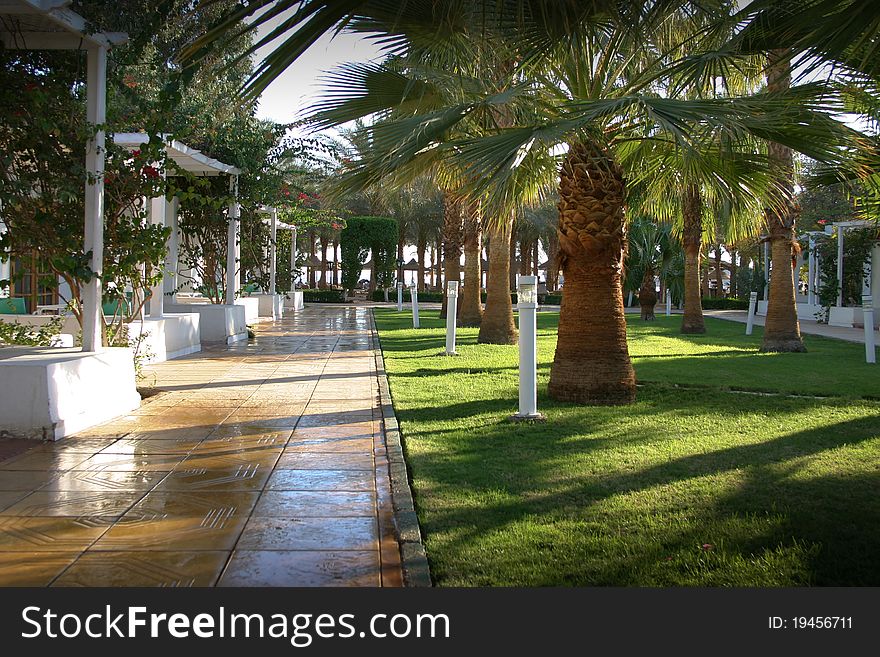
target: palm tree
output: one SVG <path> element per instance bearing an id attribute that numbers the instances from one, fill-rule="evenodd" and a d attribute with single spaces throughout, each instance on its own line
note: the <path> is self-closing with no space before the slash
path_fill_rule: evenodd
<path id="1" fill-rule="evenodd" d="M 628 286 L 632 289 L 638 287 L 638 297 L 641 308 L 641 319 L 648 321 L 655 320 L 655 307 L 658 300 L 654 280 L 659 276 L 662 281 L 665 277 L 667 267 L 679 249 L 672 239 L 672 230 L 670 224 L 660 224 L 644 217 L 640 217 L 630 221 L 628 233 L 628 247 L 625 266 L 626 277 L 633 282 Z"/>
<path id="2" fill-rule="evenodd" d="M 387 33 L 389 48 L 404 54 L 410 46 L 405 30 L 418 31 L 442 21 L 451 42 L 471 52 L 482 43 L 502 44 L 509 53 L 490 80 L 476 78 L 458 87 L 459 97 L 429 109 L 411 103 L 445 80 L 441 70 L 419 68 L 349 67 L 340 72 L 332 103 L 416 107 L 408 116 L 379 121 L 368 129 L 380 155 L 361 164 L 348 180 L 368 187 L 395 172 L 429 169 L 441 161 L 463 172 L 468 192 L 484 201 L 495 219 L 486 222 L 490 235 L 490 266 L 507 265 L 512 208 L 558 179 L 560 261 L 566 280 L 549 391 L 553 398 L 581 403 L 618 404 L 634 400 L 636 382 L 627 349 L 621 287 L 628 196 L 627 181 L 650 157 L 656 163 L 673 151 L 689 155 L 697 180 L 723 178 L 722 193 L 752 185 L 755 177 L 730 168 L 717 173 L 700 153 L 714 147 L 706 126 L 722 130 L 735 143 L 749 133 L 791 147 L 822 161 L 837 159 L 844 132 L 830 115 L 839 106 L 815 85 L 743 98 L 697 99 L 663 95 L 670 74 L 714 75 L 735 60 L 735 54 L 699 58 L 700 45 L 706 25 L 728 18 L 724 7 L 682 1 L 567 3 L 546 0 L 470 3 L 434 2 L 429 13 L 411 3 L 347 2 L 303 2 L 298 16 L 269 37 L 293 29 L 285 44 L 255 76 L 254 91 L 325 30 L 343 21 L 352 29 Z M 506 277 L 489 277 L 489 298 L 509 298 Z M 397 100 L 390 101 L 386 73 L 399 75 Z M 508 328 L 490 325 L 488 307 L 480 329 L 512 335 Z M 469 124 L 486 126 L 482 134 L 456 129 Z M 699 54 L 677 59 L 673 54 L 687 47 Z"/>

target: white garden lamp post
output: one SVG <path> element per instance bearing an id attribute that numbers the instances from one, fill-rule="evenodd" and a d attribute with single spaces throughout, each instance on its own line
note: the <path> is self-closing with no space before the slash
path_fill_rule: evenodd
<path id="1" fill-rule="evenodd" d="M 666 293 L 666 316 L 671 316 L 672 304 L 671 292 L 667 288 Z"/>
<path id="2" fill-rule="evenodd" d="M 403 293 L 404 283 L 401 281 L 397 281 L 397 311 L 402 313 L 403 303 Z"/>
<path id="3" fill-rule="evenodd" d="M 420 329 L 419 313 L 418 294 L 418 290 L 416 285 L 412 285 L 410 289 L 411 294 L 412 316 L 413 328 Z"/>
<path id="4" fill-rule="evenodd" d="M 863 305 L 864 326 L 865 338 L 866 362 L 871 364 L 876 363 L 876 355 L 875 342 L 873 295 L 865 295 L 862 297 Z"/>
<path id="5" fill-rule="evenodd" d="M 449 280 L 447 283 L 447 290 L 446 294 L 447 298 L 446 329 L 446 355 L 451 356 L 456 355 L 455 347 L 456 337 L 457 299 L 458 295 L 459 281 Z"/>
<path id="6" fill-rule="evenodd" d="M 757 292 L 750 292 L 746 330 L 746 335 L 752 335 L 755 315 L 757 300 Z"/>
<path id="7" fill-rule="evenodd" d="M 519 276 L 517 282 L 519 325 L 519 411 L 511 418 L 516 421 L 529 420 L 543 420 L 544 416 L 537 411 L 537 357 L 536 330 L 537 298 L 537 276 Z"/>

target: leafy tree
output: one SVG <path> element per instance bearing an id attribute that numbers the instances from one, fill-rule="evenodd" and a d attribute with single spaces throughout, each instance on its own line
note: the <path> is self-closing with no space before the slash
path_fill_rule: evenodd
<path id="1" fill-rule="evenodd" d="M 372 254 L 374 269 L 377 273 L 377 278 L 383 286 L 388 286 L 393 279 L 395 262 L 395 251 L 397 236 L 397 225 L 393 219 L 385 217 L 360 216 L 347 218 L 346 225 L 341 234 L 342 276 L 343 287 L 350 292 L 355 289 L 368 256 Z"/>

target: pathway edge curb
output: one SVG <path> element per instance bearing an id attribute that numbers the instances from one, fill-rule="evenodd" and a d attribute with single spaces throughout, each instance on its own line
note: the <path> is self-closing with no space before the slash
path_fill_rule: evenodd
<path id="1" fill-rule="evenodd" d="M 387 452 L 394 520 L 398 535 L 401 557 L 401 564 L 405 586 L 410 587 L 433 587 L 430 571 L 417 514 L 415 508 L 406 462 L 404 457 L 399 424 L 395 414 L 380 341 L 373 311 L 371 308 L 370 317 L 371 329 L 376 341 L 374 353 L 379 394 L 379 403 L 382 415 L 383 433 Z"/>

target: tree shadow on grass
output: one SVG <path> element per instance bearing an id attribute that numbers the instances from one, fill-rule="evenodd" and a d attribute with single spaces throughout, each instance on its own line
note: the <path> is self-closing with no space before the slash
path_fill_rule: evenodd
<path id="1" fill-rule="evenodd" d="M 791 476 L 795 461 L 812 458 L 840 448 L 859 446 L 880 436 L 880 417 L 875 415 L 789 433 L 759 443 L 735 445 L 677 457 L 642 468 L 627 461 L 627 450 L 654 448 L 671 439 L 657 433 L 656 423 L 600 437 L 589 434 L 611 428 L 614 418 L 594 409 L 543 431 L 497 423 L 474 432 L 449 430 L 426 436 L 420 431 L 411 440 L 447 440 L 443 451 L 407 450 L 417 486 L 416 499 L 422 510 L 430 551 L 436 531 L 444 548 L 437 564 L 441 573 L 449 572 L 458 557 L 467 561 L 474 547 L 496 539 L 511 527 L 527 523 L 549 533 L 559 552 L 553 555 L 525 538 L 516 560 L 555 564 L 554 568 L 534 567 L 539 584 L 747 584 L 880 583 L 880 562 L 867 556 L 880 552 L 880 515 L 877 473 L 834 473 L 804 479 Z M 710 411 L 721 420 L 738 412 L 731 408 L 718 408 L 716 395 L 707 400 L 691 399 L 675 410 L 683 415 Z M 746 477 L 734 491 L 706 489 L 704 479 L 723 476 Z M 458 411 L 481 413 L 502 411 L 502 400 L 468 402 Z M 615 507 L 613 500 L 659 496 L 647 509 Z M 431 409 L 402 413 L 404 436 L 409 421 L 430 421 Z M 438 505 L 422 498 L 426 495 L 457 493 L 456 504 Z M 810 400 L 785 400 L 792 412 L 826 403 Z M 627 413 L 645 416 L 659 412 L 656 403 L 627 409 Z M 639 514 L 653 525 L 649 543 L 640 538 Z M 700 552 L 699 541 L 720 542 L 719 548 Z M 780 402 L 755 404 L 768 413 Z M 569 534 L 552 529 L 561 523 L 572 526 Z M 613 534 L 626 525 L 623 539 Z M 662 491 L 672 491 L 673 499 L 664 499 Z M 593 536 L 578 537 L 588 527 Z M 580 469 L 568 467 L 577 458 Z M 668 523 L 655 524 L 667 514 Z"/>

